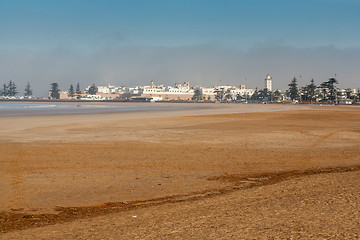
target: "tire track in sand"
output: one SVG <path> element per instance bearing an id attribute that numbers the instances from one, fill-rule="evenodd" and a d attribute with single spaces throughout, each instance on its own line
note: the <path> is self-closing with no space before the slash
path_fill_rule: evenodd
<path id="1" fill-rule="evenodd" d="M 170 203 L 189 201 L 195 201 L 207 198 L 215 197 L 221 195 L 245 189 L 273 184 L 292 179 L 311 175 L 358 171 L 360 170 L 360 165 L 336 167 L 318 169 L 298 170 L 279 172 L 273 172 L 249 175 L 229 174 L 208 178 L 209 181 L 224 181 L 233 183 L 230 187 L 215 189 L 211 189 L 200 192 L 194 192 L 189 194 L 168 196 L 160 198 L 123 202 L 109 202 L 90 206 L 68 207 L 57 207 L 58 214 L 37 214 L 31 215 L 24 213 L 4 212 L 0 212 L 0 232 L 3 233 L 17 230 L 56 224 L 75 220 L 118 212 L 123 212 L 139 208 L 143 208 Z"/>

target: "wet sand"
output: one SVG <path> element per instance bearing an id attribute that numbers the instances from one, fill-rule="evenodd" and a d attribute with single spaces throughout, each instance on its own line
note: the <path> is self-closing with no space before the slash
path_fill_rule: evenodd
<path id="1" fill-rule="evenodd" d="M 339 221 L 352 222 L 353 226 L 358 226 L 359 220 L 352 217 L 359 213 L 358 201 L 359 197 L 358 171 L 360 164 L 360 107 L 272 105 L 226 105 L 221 104 L 202 109 L 192 110 L 83 115 L 1 117 L 1 126 L 8 126 L 0 130 L 0 190 L 1 232 L 10 232 L 1 236 L 14 239 L 23 232 L 17 229 L 28 228 L 33 236 L 41 236 L 51 229 L 61 229 L 71 225 L 71 229 L 83 228 L 91 222 L 99 237 L 125 236 L 129 238 L 150 236 L 154 238 L 186 238 L 208 236 L 227 239 L 236 236 L 257 238 L 255 227 L 241 235 L 240 229 L 253 221 L 254 226 L 267 226 L 266 230 L 259 230 L 258 236 L 277 236 L 284 238 L 294 231 L 288 229 L 288 219 L 282 214 L 273 218 L 277 222 L 276 227 L 268 225 L 272 218 L 273 206 L 284 213 L 290 211 L 297 216 L 296 225 L 311 218 L 305 214 L 315 206 L 311 203 L 323 204 L 323 195 L 311 193 L 321 191 L 335 198 L 332 202 L 352 200 L 353 208 L 341 208 L 349 213 L 338 214 L 336 208 L 312 218 L 314 222 L 336 215 Z M 301 236 L 316 236 L 319 231 L 315 225 L 311 228 L 305 223 Z M 294 193 L 300 201 L 305 201 L 303 208 L 292 209 L 289 198 Z M 119 229 L 113 232 L 102 232 L 115 216 L 120 219 L 115 224 Z M 139 223 L 128 217 L 133 210 L 148 216 Z M 216 215 L 225 212 L 229 215 L 225 220 L 223 216 L 213 222 L 217 230 L 211 229 L 211 219 Z M 319 230 L 336 236 L 329 225 Z M 63 235 L 51 234 L 44 238 L 68 238 Z M 181 209 L 195 208 L 198 216 Z M 239 213 L 239 207 L 247 205 L 245 213 Z M 356 234 L 357 230 L 351 227 L 346 233 Z M 165 214 L 164 221 L 159 220 L 158 212 Z M 87 238 L 92 235 L 79 234 L 77 238 Z M 252 220 L 245 224 L 242 214 Z M 334 193 L 347 195 L 341 200 Z M 47 225 L 58 224 L 39 229 L 33 228 Z M 175 211 L 171 217 L 165 212 Z M 60 224 L 71 220 L 70 225 Z M 154 219 L 149 220 L 151 214 L 155 214 Z M 355 181 L 344 181 L 345 177 Z M 258 199 L 268 199 L 263 203 Z M 173 224 L 185 221 L 178 226 Z M 202 228 L 195 233 L 197 226 Z M 216 211 L 209 206 L 216 206 Z M 184 231 L 185 227 L 193 230 Z M 239 230 L 234 229 L 239 224 Z"/>

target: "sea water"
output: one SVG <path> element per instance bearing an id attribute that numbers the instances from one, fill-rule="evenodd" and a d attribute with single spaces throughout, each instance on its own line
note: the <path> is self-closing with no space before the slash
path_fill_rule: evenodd
<path id="1" fill-rule="evenodd" d="M 188 108 L 176 106 L 168 107 L 159 105 L 152 103 L 142 104 L 134 103 L 114 104 L 110 103 L 98 104 L 91 104 L 81 103 L 77 104 L 67 103 L 8 103 L 0 102 L 0 116 L 14 116 L 37 115 L 42 115 L 65 114 L 78 114 L 101 113 L 131 112 L 136 111 L 151 111 L 176 110 L 186 109 Z"/>

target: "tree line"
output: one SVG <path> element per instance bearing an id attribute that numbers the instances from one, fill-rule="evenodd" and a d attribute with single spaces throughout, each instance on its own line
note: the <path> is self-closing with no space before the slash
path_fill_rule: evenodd
<path id="1" fill-rule="evenodd" d="M 273 92 L 266 89 L 267 88 L 260 90 L 256 89 L 254 93 L 250 98 L 250 100 L 255 101 L 262 101 L 279 102 L 279 100 L 285 101 L 289 100 L 293 102 L 307 102 L 311 103 L 315 102 L 328 103 L 338 103 L 341 96 L 342 96 L 343 92 L 337 87 L 338 81 L 336 78 L 329 78 L 328 81 L 325 81 L 318 85 L 316 85 L 314 79 L 311 79 L 309 83 L 303 87 L 298 87 L 298 82 L 295 76 L 288 85 L 289 88 L 284 92 L 277 90 Z M 349 87 L 345 91 L 345 98 L 356 102 L 360 100 L 360 91 L 355 95 Z"/>
<path id="2" fill-rule="evenodd" d="M 4 83 L 1 89 L 0 90 L 0 96 L 8 97 L 12 97 L 16 96 L 19 92 L 18 93 L 17 87 L 14 81 L 10 80 L 8 84 Z M 29 97 L 33 95 L 33 93 L 29 82 L 28 82 L 25 87 L 24 91 L 24 95 L 25 97 Z"/>
<path id="3" fill-rule="evenodd" d="M 72 98 L 80 98 L 82 93 L 83 93 L 80 89 L 80 85 L 81 84 L 77 83 L 76 88 L 75 90 L 73 84 L 70 85 L 67 95 Z M 52 83 L 51 86 L 49 97 L 52 99 L 60 99 L 60 91 L 58 83 Z M 92 84 L 89 88 L 87 92 L 88 94 L 95 95 L 98 91 L 98 89 L 96 85 L 94 84 Z"/>
<path id="4" fill-rule="evenodd" d="M 216 101 L 241 101 L 264 102 L 282 102 L 286 101 L 299 102 L 307 102 L 311 103 L 315 102 L 332 103 L 338 103 L 340 98 L 344 93 L 337 87 L 338 81 L 336 78 L 331 78 L 327 81 L 325 81 L 318 85 L 316 85 L 314 79 L 311 79 L 309 83 L 303 87 L 298 87 L 297 79 L 295 76 L 288 85 L 289 88 L 283 92 L 278 90 L 274 91 L 269 91 L 267 88 L 261 89 L 256 88 L 253 94 L 249 97 L 247 94 L 233 94 L 231 89 L 227 89 L 221 88 L 214 91 Z M 351 89 L 347 88 L 345 91 L 345 98 L 357 103 L 360 99 L 360 94 L 359 90 L 357 94 L 353 93 Z M 199 88 L 194 91 L 192 99 L 194 101 L 201 101 L 206 100 Z"/>
<path id="5" fill-rule="evenodd" d="M 284 92 L 281 92 L 277 90 L 274 92 L 268 91 L 266 88 L 261 90 L 256 89 L 254 94 L 251 96 L 250 100 L 254 100 L 275 101 L 279 101 L 279 99 L 285 100 L 289 100 L 293 102 L 319 102 L 336 103 L 338 99 L 339 89 L 336 85 L 338 84 L 338 80 L 334 78 L 329 78 L 329 80 L 324 82 L 319 85 L 315 85 L 314 79 L 311 79 L 309 84 L 308 84 L 303 87 L 298 86 L 297 78 L 295 76 L 288 85 L 289 88 Z M 350 94 L 348 97 L 350 98 Z"/>
<path id="6" fill-rule="evenodd" d="M 317 86 L 314 83 L 314 79 L 311 79 L 310 83 L 304 87 L 298 87 L 297 80 L 295 76 L 289 84 L 289 88 L 286 92 L 287 96 L 293 101 L 304 102 L 318 102 L 337 103 L 338 101 L 339 89 L 336 85 L 338 84 L 338 80 L 335 78 L 329 78 L 329 80 L 324 82 Z M 356 102 L 359 96 L 353 95 L 350 94 L 352 89 L 347 89 L 347 92 L 350 92 L 346 97 L 350 99 L 353 97 Z"/>

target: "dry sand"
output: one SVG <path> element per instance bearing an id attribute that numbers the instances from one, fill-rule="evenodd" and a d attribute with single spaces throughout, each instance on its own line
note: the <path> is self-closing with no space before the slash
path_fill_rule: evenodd
<path id="1" fill-rule="evenodd" d="M 118 114 L 1 117 L 0 122 L 2 128 L 0 132 L 0 229 L 3 233 L 0 238 L 49 239 L 99 238 L 154 239 L 245 238 L 254 239 L 273 238 L 290 239 L 303 238 L 326 239 L 359 238 L 360 193 L 359 189 L 360 149 L 360 107 L 269 105 L 220 105 L 211 105 L 205 109 Z"/>

